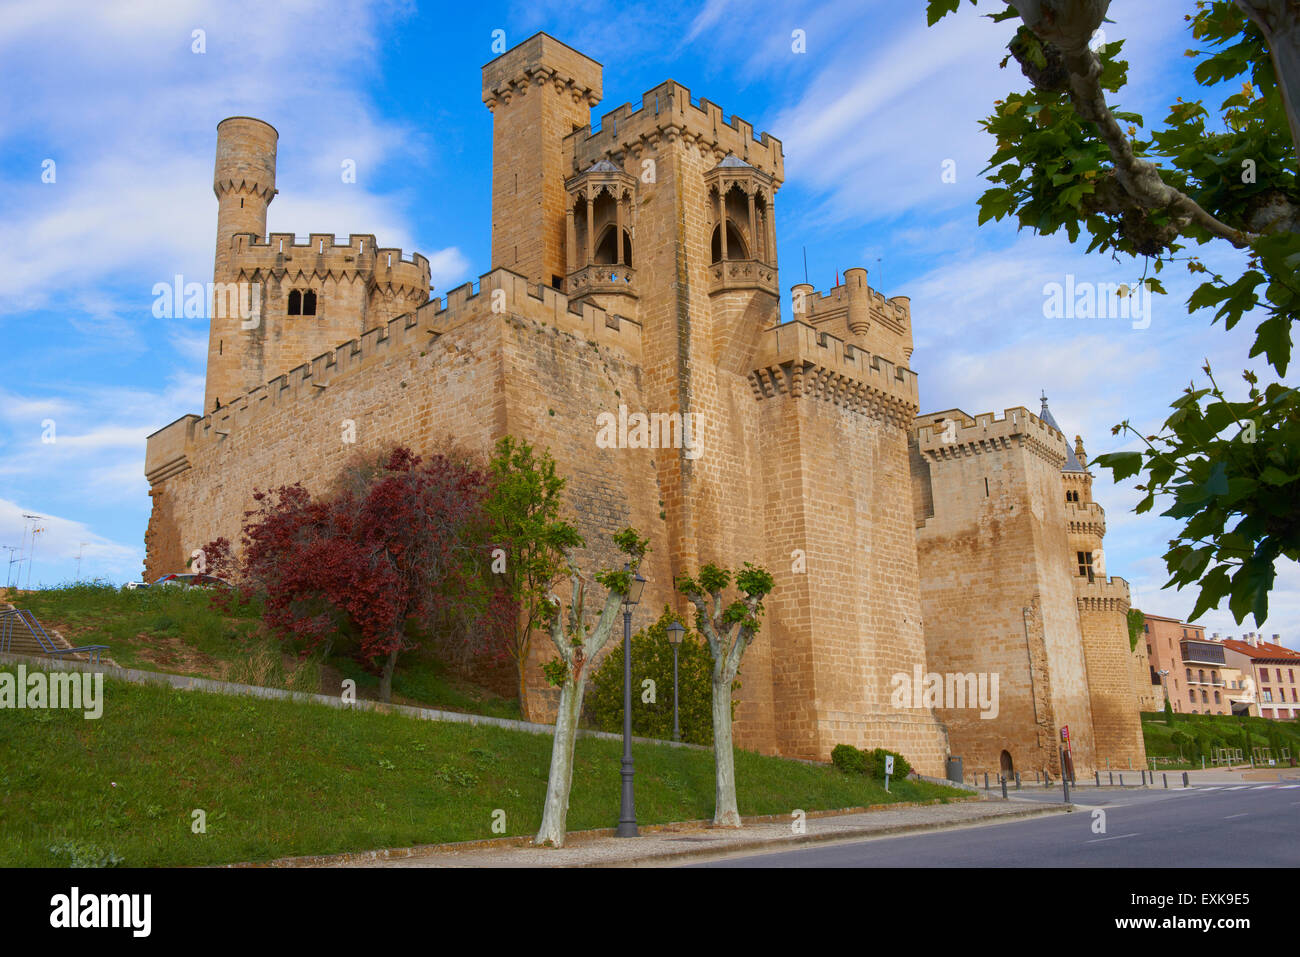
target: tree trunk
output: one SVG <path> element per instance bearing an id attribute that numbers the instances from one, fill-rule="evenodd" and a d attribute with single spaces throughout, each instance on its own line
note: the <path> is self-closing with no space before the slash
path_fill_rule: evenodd
<path id="1" fill-rule="evenodd" d="M 541 845 L 549 843 L 555 847 L 563 847 L 565 841 L 567 813 L 571 788 L 576 735 L 585 689 L 585 676 L 575 681 L 571 676 L 562 687 L 553 740 L 553 746 L 543 818 L 535 843 Z"/>
<path id="2" fill-rule="evenodd" d="M 719 678 L 715 672 L 712 688 L 712 716 L 713 722 L 716 778 L 715 811 L 714 826 L 739 827 L 743 826 L 737 808 L 732 725 L 731 691 L 734 677 Z"/>
<path id="3" fill-rule="evenodd" d="M 384 666 L 381 676 L 379 691 L 380 700 L 386 703 L 391 702 L 392 680 L 400 648 L 395 647 L 390 654 Z"/>
<path id="4" fill-rule="evenodd" d="M 528 706 L 526 678 L 526 661 L 517 661 L 518 671 L 518 687 L 520 718 L 524 721 L 530 721 Z"/>
<path id="5" fill-rule="evenodd" d="M 1236 0 L 1236 4 L 1257 27 L 1264 34 L 1274 66 L 1277 86 L 1287 116 L 1298 157 L 1300 159 L 1300 20 L 1294 0 Z"/>

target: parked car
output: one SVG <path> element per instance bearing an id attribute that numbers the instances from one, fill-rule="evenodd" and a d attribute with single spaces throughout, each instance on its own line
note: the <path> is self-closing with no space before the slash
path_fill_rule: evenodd
<path id="1" fill-rule="evenodd" d="M 139 582 L 131 581 L 133 582 L 127 582 L 124 586 L 126 590 L 137 590 L 150 588 L 149 583 L 141 581 Z"/>
<path id="2" fill-rule="evenodd" d="M 192 573 L 174 573 L 161 577 L 153 583 L 153 587 L 163 586 L 188 588 L 201 587 L 232 587 L 230 582 L 212 575 Z"/>

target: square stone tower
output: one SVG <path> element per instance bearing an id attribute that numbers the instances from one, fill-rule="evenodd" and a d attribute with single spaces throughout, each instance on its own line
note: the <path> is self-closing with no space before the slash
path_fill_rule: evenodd
<path id="1" fill-rule="evenodd" d="M 652 583 L 651 594 L 687 611 L 671 579 L 711 561 L 737 570 L 746 560 L 765 565 L 777 579 L 761 638 L 745 657 L 736 729 L 741 746 L 824 760 L 837 742 L 901 750 L 926 773 L 943 773 L 943 731 L 928 711 L 891 708 L 888 677 L 925 661 L 910 505 L 906 436 L 916 405 L 915 376 L 903 366 L 912 344 L 906 301 L 888 301 L 867 287 L 865 270 L 824 298 L 800 289 L 794 322 L 780 323 L 774 198 L 785 177 L 781 142 L 669 80 L 603 116 L 594 130 L 586 113 L 600 96 L 600 65 L 541 33 L 484 66 L 482 97 L 494 116 L 492 261 L 543 285 L 560 286 L 573 303 L 597 305 L 612 322 L 631 319 L 641 327 L 641 407 L 628 412 L 682 418 L 691 423 L 691 446 L 658 447 L 651 461 L 666 537 L 651 544 L 668 558 L 669 580 Z M 591 396 L 590 441 L 595 442 L 597 415 L 619 412 Z"/>

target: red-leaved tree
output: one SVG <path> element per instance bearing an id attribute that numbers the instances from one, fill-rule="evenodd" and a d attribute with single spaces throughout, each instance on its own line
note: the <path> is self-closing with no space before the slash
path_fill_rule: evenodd
<path id="1" fill-rule="evenodd" d="M 408 621 L 423 625 L 446 616 L 451 605 L 479 600 L 480 563 L 484 550 L 482 502 L 487 489 L 487 474 L 460 457 L 437 453 L 424 460 L 400 446 L 374 464 L 349 468 L 331 492 L 315 497 L 299 484 L 254 493 L 256 508 L 245 514 L 239 581 L 265 595 L 267 623 L 314 648 L 330 649 L 340 632 L 356 638 L 358 661 L 380 672 L 380 698 L 388 702 L 398 657 L 408 644 Z"/>

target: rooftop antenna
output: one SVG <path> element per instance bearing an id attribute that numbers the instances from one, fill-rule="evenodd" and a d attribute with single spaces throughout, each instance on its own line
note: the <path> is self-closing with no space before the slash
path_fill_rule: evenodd
<path id="1" fill-rule="evenodd" d="M 807 264 L 806 245 L 803 248 L 803 254 L 805 277 L 805 284 L 808 284 L 808 271 Z"/>
<path id="2" fill-rule="evenodd" d="M 6 590 L 10 585 L 10 580 L 12 573 L 12 566 L 17 562 L 21 562 L 21 559 L 16 559 L 12 556 L 14 552 L 21 552 L 21 548 L 14 546 L 5 545 L 0 547 L 6 549 L 10 554 L 6 571 Z"/>
<path id="3" fill-rule="evenodd" d="M 34 554 L 36 542 L 36 536 L 45 530 L 37 524 L 43 516 L 36 514 L 23 514 L 24 521 L 31 519 L 33 523 L 32 534 L 29 553 L 27 558 L 28 566 L 28 577 L 27 582 L 29 591 L 32 568 L 34 564 Z"/>
<path id="4" fill-rule="evenodd" d="M 81 580 L 81 572 L 82 552 L 85 545 L 90 543 L 81 542 L 79 545 L 79 549 L 77 559 L 77 566 L 76 579 L 79 583 Z"/>

